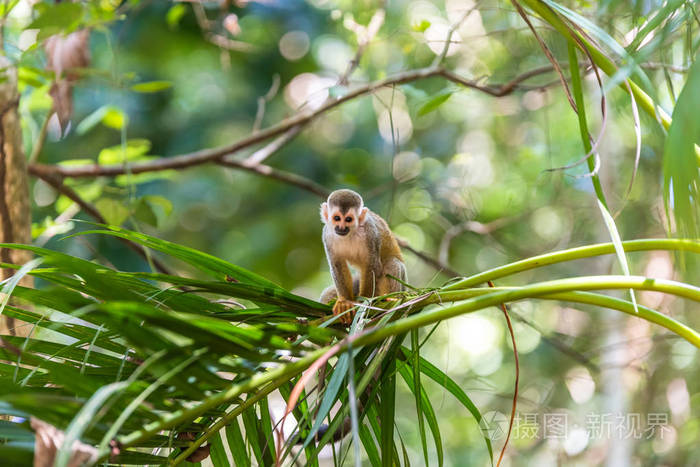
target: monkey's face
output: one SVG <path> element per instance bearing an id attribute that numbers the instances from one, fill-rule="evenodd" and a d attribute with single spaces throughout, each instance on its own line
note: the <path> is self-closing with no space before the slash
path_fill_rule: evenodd
<path id="1" fill-rule="evenodd" d="M 331 225 L 337 235 L 344 236 L 348 235 L 353 230 L 357 227 L 357 217 L 355 209 L 349 209 L 347 212 L 343 213 L 338 208 L 332 210 L 331 215 Z"/>
<path id="2" fill-rule="evenodd" d="M 332 229 L 334 233 L 340 236 L 346 236 L 358 228 L 361 224 L 366 214 L 367 208 L 363 208 L 359 215 L 356 208 L 350 208 L 343 212 L 339 207 L 325 203 L 322 203 L 322 220 Z"/>

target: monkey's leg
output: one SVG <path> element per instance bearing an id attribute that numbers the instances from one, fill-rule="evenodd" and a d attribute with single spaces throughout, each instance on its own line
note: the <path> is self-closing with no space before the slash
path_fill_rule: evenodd
<path id="1" fill-rule="evenodd" d="M 319 301 L 320 302 L 326 304 L 327 304 L 336 299 L 338 295 L 335 286 L 331 285 L 324 289 L 320 296 Z"/>
<path id="2" fill-rule="evenodd" d="M 388 275 L 399 278 L 403 281 L 406 281 L 406 269 L 404 264 L 400 259 L 393 257 L 383 265 L 382 275 L 378 282 L 378 295 L 382 295 L 403 290 L 404 288 L 402 284 L 392 278 L 387 276 Z"/>
<path id="3" fill-rule="evenodd" d="M 332 285 L 324 289 L 319 299 L 319 302 L 326 304 L 330 303 L 331 301 L 336 300 L 338 296 L 336 288 L 334 285 Z M 359 278 L 353 276 L 353 292 L 356 297 L 359 290 Z"/>

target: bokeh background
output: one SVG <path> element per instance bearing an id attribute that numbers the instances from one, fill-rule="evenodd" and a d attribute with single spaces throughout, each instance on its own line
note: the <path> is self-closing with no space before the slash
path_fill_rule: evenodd
<path id="1" fill-rule="evenodd" d="M 91 66 L 74 87 L 72 126 L 61 139 L 55 122 L 49 123 L 49 139 L 41 154 L 41 163 L 118 162 L 124 144 L 132 161 L 179 154 L 233 142 L 252 133 L 261 96 L 269 94 L 260 123 L 264 128 L 304 108 L 315 108 L 330 95 L 341 95 L 354 85 L 431 64 L 442 51 L 447 30 L 471 8 L 476 8 L 456 30 L 444 61 L 447 67 L 482 84 L 500 84 L 548 62 L 535 38 L 508 2 L 394 0 L 387 2 L 385 23 L 364 53 L 346 88 L 335 84 L 358 49 L 354 24 L 366 25 L 381 3 L 368 0 L 266 0 L 232 2 L 223 12 L 218 2 L 135 1 L 122 18 L 96 26 L 90 35 Z M 451 84 L 438 77 L 384 89 L 344 104 L 318 118 L 265 163 L 310 179 L 329 189 L 348 187 L 360 192 L 371 209 L 385 217 L 398 237 L 464 276 L 536 254 L 609 240 L 585 165 L 554 171 L 584 156 L 576 118 L 554 72 L 525 81 L 525 88 L 499 98 Z M 506 459 L 511 465 L 694 465 L 700 457 L 700 368 L 697 348 L 641 320 L 598 309 L 553 302 L 526 302 L 511 305 L 522 367 L 517 429 L 535 425 L 535 433 L 523 431 L 512 440 Z M 208 165 L 177 171 L 69 181 L 111 221 L 202 250 L 256 272 L 301 295 L 314 298 L 331 282 L 320 238 L 319 196 L 290 185 L 236 169 Z M 664 134 L 654 119 L 641 114 L 642 148 L 634 185 L 626 192 L 634 171 L 635 133 L 629 97 L 607 79 L 605 86 L 608 113 L 600 150 L 600 176 L 623 239 L 666 237 L 668 222 L 662 200 L 662 160 Z M 429 339 L 423 355 L 460 383 L 482 412 L 509 414 L 515 366 L 504 320 L 497 308 L 443 322 Z M 85 237 L 62 241 L 63 234 L 90 227 L 64 218 L 90 219 L 42 181 L 32 183 L 33 235 L 48 247 L 107 262 L 130 271 L 149 268 L 141 258 L 113 239 Z M 643 59 L 661 105 L 671 110 L 698 39 L 698 24 L 690 21 L 688 29 L 659 36 Z M 484 465 L 489 462 L 478 425 L 452 396 L 426 380 L 442 429 L 448 465 Z M 623 44 L 660 2 L 658 1 L 563 2 L 591 19 Z M 666 253 L 634 253 L 628 256 L 632 273 L 699 283 L 696 265 Z M 51 104 L 46 82 L 23 82 L 21 107 L 26 145 L 29 149 Z M 541 269 L 501 285 L 620 271 L 611 256 Z M 412 398 L 400 383 L 397 428 L 417 464 L 422 457 Z M 700 329 L 697 305 L 653 293 L 639 293 L 638 301 Z M 452 277 L 406 250 L 410 284 L 420 288 L 440 285 Z M 596 136 L 601 129 L 600 89 L 592 73 L 584 78 L 591 131 Z M 19 34 L 14 53 L 41 68 L 44 58 L 31 31 Z M 533 24 L 556 56 L 566 63 L 566 44 L 543 23 Z M 544 436 L 547 414 L 566 415 L 568 431 L 562 436 Z M 11 12 L 18 30 L 31 19 L 28 7 L 22 5 Z M 211 42 L 211 31 L 247 47 L 231 50 Z M 649 414 L 660 414 L 664 426 L 649 434 Z M 137 92 L 133 83 L 162 82 L 145 92 Z M 234 12 L 236 35 L 221 25 Z M 143 196 L 156 220 L 136 208 Z M 194 274 L 181 264 L 169 264 L 181 274 Z M 639 414 L 639 438 L 629 421 Z M 202 11 L 213 29 L 202 29 Z"/>

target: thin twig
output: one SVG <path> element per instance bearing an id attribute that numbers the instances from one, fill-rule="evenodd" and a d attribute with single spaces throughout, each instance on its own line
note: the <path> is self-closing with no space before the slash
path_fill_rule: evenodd
<path id="1" fill-rule="evenodd" d="M 385 19 L 385 10 L 380 7 L 374 14 L 366 27 L 356 25 L 353 30 L 356 34 L 358 42 L 358 47 L 354 56 L 348 64 L 345 71 L 338 79 L 338 85 L 347 85 L 350 77 L 359 65 L 361 59 L 366 49 L 374 38 L 383 24 Z"/>
<path id="2" fill-rule="evenodd" d="M 354 57 L 348 64 L 345 72 L 338 79 L 337 85 L 346 85 L 349 77 L 354 71 L 359 64 L 361 57 L 365 50 L 380 28 L 384 20 L 385 14 L 383 9 L 379 9 L 372 17 L 367 27 L 357 26 L 358 30 L 355 31 L 358 36 L 358 48 Z M 250 166 L 261 163 L 290 141 L 303 130 L 310 121 L 292 127 L 271 143 L 257 151 L 246 159 L 246 164 Z M 266 105 L 277 93 L 279 86 L 279 75 L 275 75 L 275 79 L 270 89 L 266 95 L 258 99 L 258 107 L 253 128 L 254 132 L 259 131 Z M 333 98 L 329 97 L 326 102 L 331 102 Z"/>
<path id="3" fill-rule="evenodd" d="M 42 123 L 37 139 L 32 148 L 32 151 L 29 160 L 29 164 L 33 164 L 37 162 L 47 137 L 49 123 L 52 115 L 54 114 L 53 108 L 46 116 Z"/>
<path id="4" fill-rule="evenodd" d="M 226 37 L 219 34 L 211 33 L 205 33 L 205 39 L 211 43 L 221 48 L 229 51 L 244 52 L 250 53 L 258 50 L 256 46 L 245 42 L 239 41 L 234 40 Z"/>
<path id="5" fill-rule="evenodd" d="M 304 126 L 301 125 L 293 127 L 270 143 L 252 154 L 241 163 L 249 167 L 257 165 L 269 158 L 270 156 L 278 151 L 285 145 L 291 141 L 300 133 Z M 231 159 L 228 157 L 223 159 L 226 160 Z"/>
<path id="6" fill-rule="evenodd" d="M 280 83 L 280 75 L 276 73 L 273 77 L 273 81 L 268 91 L 265 95 L 258 98 L 258 106 L 254 123 L 253 127 L 253 131 L 256 132 L 260 129 L 265 112 L 266 108 L 266 104 L 275 97 L 279 89 Z"/>
<path id="7" fill-rule="evenodd" d="M 497 464 L 497 467 L 500 467 L 501 463 L 511 435 L 513 425 L 517 407 L 517 402 L 519 386 L 520 373 L 519 358 L 512 323 L 505 303 L 501 303 L 500 307 L 504 314 L 507 324 L 513 348 L 515 368 L 515 375 L 514 390 L 512 404 L 512 409 L 510 418 L 508 431 L 505 440 L 504 444 L 501 450 Z M 493 281 L 488 281 L 488 285 L 492 288 L 495 287 Z"/>
<path id="8" fill-rule="evenodd" d="M 544 342 L 550 345 L 559 351 L 585 366 L 594 373 L 600 373 L 600 367 L 583 354 L 565 343 L 560 339 L 549 335 L 541 328 L 533 322 L 518 313 L 513 313 L 514 317 L 540 334 L 540 339 Z"/>
<path id="9" fill-rule="evenodd" d="M 397 241 L 400 247 L 409 251 L 416 256 L 437 270 L 445 273 L 452 277 L 462 277 L 463 275 L 453 269 L 448 265 L 432 257 L 428 254 L 415 249 L 408 244 L 405 240 L 397 238 Z"/>
<path id="10" fill-rule="evenodd" d="M 445 42 L 444 46 L 441 52 L 435 59 L 433 63 L 434 67 L 440 65 L 445 59 L 448 53 L 450 45 L 453 43 L 452 38 L 453 35 L 456 31 L 472 12 L 476 10 L 478 6 L 479 6 L 477 1 L 472 8 L 466 10 L 460 19 L 450 26 Z"/>
<path id="11" fill-rule="evenodd" d="M 560 65 L 547 45 L 540 36 L 531 22 L 522 6 L 515 0 L 511 2 L 519 14 L 528 26 L 542 49 L 545 55 L 555 69 L 559 77 L 560 82 L 565 92 L 567 99 L 575 111 L 576 109 L 576 105 Z"/>
<path id="12" fill-rule="evenodd" d="M 460 224 L 454 225 L 447 230 L 443 236 L 440 244 L 438 256 L 439 260 L 443 265 L 449 263 L 449 251 L 452 240 L 463 232 L 468 231 L 476 233 L 480 235 L 487 235 L 509 224 L 522 218 L 524 215 L 500 218 L 485 224 L 477 221 L 467 221 Z"/>
<path id="13" fill-rule="evenodd" d="M 53 224 L 44 230 L 33 242 L 35 246 L 43 246 L 52 238 L 56 235 L 62 233 L 64 228 L 64 225 L 76 216 L 80 211 L 80 206 L 74 202 L 53 220 Z"/>
<path id="14" fill-rule="evenodd" d="M 638 65 L 642 68 L 653 70 L 664 69 L 674 73 L 683 74 L 688 73 L 690 67 L 657 62 L 645 62 Z"/>
<path id="15" fill-rule="evenodd" d="M 322 198 L 327 198 L 330 193 L 328 189 L 313 181 L 293 173 L 275 169 L 269 166 L 260 164 L 254 165 L 250 165 L 245 162 L 230 158 L 220 160 L 216 162 L 220 165 L 235 168 L 293 185 L 310 192 Z"/>
<path id="16" fill-rule="evenodd" d="M 98 223 L 107 224 L 106 220 L 95 206 L 85 200 L 69 186 L 65 185 L 60 177 L 50 174 L 42 174 L 38 177 L 51 186 L 56 190 L 70 199 L 79 206 L 82 210 L 95 219 Z M 119 238 L 120 240 L 145 259 L 149 258 L 144 247 L 126 239 Z M 152 258 L 154 266 L 162 273 L 172 275 L 168 268 L 158 260 L 156 258 Z"/>

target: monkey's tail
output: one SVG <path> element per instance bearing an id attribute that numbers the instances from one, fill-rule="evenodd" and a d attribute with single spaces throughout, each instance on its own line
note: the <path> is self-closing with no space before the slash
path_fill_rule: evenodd
<path id="1" fill-rule="evenodd" d="M 346 417 L 341 424 L 332 435 L 332 441 L 335 442 L 341 441 L 351 431 L 351 421 L 350 417 Z M 315 436 L 315 442 L 317 442 L 326 434 L 329 429 L 329 425 L 323 424 L 318 430 Z M 295 431 L 289 439 L 296 439 L 294 443 L 296 445 L 302 445 L 306 440 L 300 436 L 298 431 Z"/>

